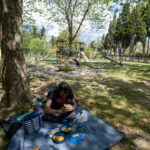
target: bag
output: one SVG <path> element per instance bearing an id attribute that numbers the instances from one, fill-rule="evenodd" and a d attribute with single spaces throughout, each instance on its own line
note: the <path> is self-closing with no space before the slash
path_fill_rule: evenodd
<path id="1" fill-rule="evenodd" d="M 34 111 L 28 115 L 26 117 L 25 115 L 24 122 L 24 131 L 27 133 L 32 133 L 36 131 L 39 131 L 41 127 L 42 121 L 42 111 L 38 110 L 39 111 Z"/>
<path id="2" fill-rule="evenodd" d="M 76 120 L 79 122 L 84 122 L 88 121 L 88 112 L 84 110 L 81 111 L 81 112 L 76 115 Z"/>
<path id="3" fill-rule="evenodd" d="M 16 122 L 12 121 L 12 118 L 10 118 L 6 120 L 2 119 L 0 121 L 0 125 L 3 129 L 7 138 L 11 139 L 11 138 L 16 132 L 23 124 L 22 122 Z"/>

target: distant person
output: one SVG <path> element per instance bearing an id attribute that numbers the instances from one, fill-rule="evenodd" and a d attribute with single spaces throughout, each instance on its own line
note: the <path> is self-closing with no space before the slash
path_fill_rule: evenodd
<path id="1" fill-rule="evenodd" d="M 78 69 L 79 71 L 80 67 L 80 62 L 75 58 L 73 58 L 74 63 L 75 61 L 76 66 Z"/>
<path id="2" fill-rule="evenodd" d="M 47 96 L 47 99 L 44 110 L 44 116 L 43 118 L 47 121 L 51 121 L 55 120 L 56 121 L 60 121 L 67 118 L 70 119 L 74 119 L 75 117 L 74 109 L 75 110 L 77 106 L 77 104 L 74 95 L 73 91 L 69 85 L 69 84 L 65 82 L 61 82 L 58 86 L 55 86 L 50 89 Z"/>

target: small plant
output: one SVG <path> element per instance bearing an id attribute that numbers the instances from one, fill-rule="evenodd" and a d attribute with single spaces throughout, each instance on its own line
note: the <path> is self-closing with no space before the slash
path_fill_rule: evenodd
<path id="1" fill-rule="evenodd" d="M 74 67 L 72 65 L 72 61 L 68 60 L 60 60 L 59 63 L 58 67 L 60 71 L 70 71 L 74 70 Z"/>

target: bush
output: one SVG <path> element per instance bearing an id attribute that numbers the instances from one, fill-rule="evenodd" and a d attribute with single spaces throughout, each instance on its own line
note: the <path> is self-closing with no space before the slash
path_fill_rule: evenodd
<path id="1" fill-rule="evenodd" d="M 142 57 L 143 56 L 143 52 L 141 51 L 137 51 L 135 55 L 137 57 Z"/>
<path id="2" fill-rule="evenodd" d="M 31 41 L 33 42 L 31 42 L 29 47 L 30 47 L 32 53 L 36 54 L 39 53 L 43 54 L 47 54 L 50 48 L 49 44 L 45 41 L 43 40 L 38 39 L 40 38 L 36 38 Z"/>
<path id="3" fill-rule="evenodd" d="M 58 69 L 61 71 L 73 71 L 74 69 L 74 67 L 72 66 L 58 66 Z"/>

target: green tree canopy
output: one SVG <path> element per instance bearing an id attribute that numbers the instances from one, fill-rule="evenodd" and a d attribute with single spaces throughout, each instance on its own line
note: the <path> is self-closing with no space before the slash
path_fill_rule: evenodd
<path id="1" fill-rule="evenodd" d="M 49 43 L 43 40 L 41 40 L 38 38 L 34 38 L 31 42 L 29 47 L 31 52 L 35 54 L 39 53 L 43 55 L 43 54 L 47 54 L 49 52 L 50 48 Z"/>

